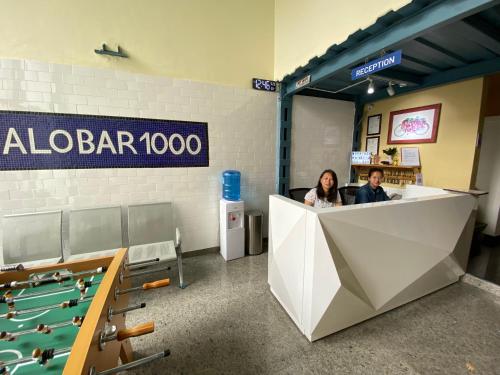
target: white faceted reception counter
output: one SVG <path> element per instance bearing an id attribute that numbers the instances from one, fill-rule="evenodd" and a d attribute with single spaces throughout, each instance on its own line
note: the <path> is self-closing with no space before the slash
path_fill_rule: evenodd
<path id="1" fill-rule="evenodd" d="M 400 191 L 404 199 L 393 201 L 319 209 L 307 206 L 279 195 L 270 196 L 269 221 L 269 255 L 268 282 L 274 295 L 303 334 L 311 341 L 318 339 L 387 311 L 453 283 L 465 272 L 474 226 L 476 207 L 476 198 L 466 194 L 452 194 L 440 189 L 410 186 Z"/>

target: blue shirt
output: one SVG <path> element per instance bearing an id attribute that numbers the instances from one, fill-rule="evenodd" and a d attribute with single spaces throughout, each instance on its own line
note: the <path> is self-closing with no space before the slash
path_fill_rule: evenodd
<path id="1" fill-rule="evenodd" d="M 390 199 L 385 192 L 381 186 L 377 187 L 374 191 L 368 182 L 367 184 L 361 187 L 357 192 L 355 200 L 355 204 L 370 203 L 390 200 Z"/>

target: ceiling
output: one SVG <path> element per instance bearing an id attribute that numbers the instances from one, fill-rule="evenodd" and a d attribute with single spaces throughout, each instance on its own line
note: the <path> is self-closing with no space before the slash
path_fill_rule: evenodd
<path id="1" fill-rule="evenodd" d="M 381 99 L 389 95 L 386 90 L 389 81 L 393 81 L 396 95 L 428 87 L 500 71 L 500 1 L 467 1 L 455 0 L 455 8 L 448 8 L 453 4 L 449 1 L 415 0 L 397 11 L 392 11 L 379 18 L 374 24 L 349 36 L 343 43 L 331 46 L 323 56 L 313 58 L 306 66 L 298 68 L 294 73 L 285 77 L 282 82 L 283 95 L 296 94 L 325 97 L 363 102 Z M 368 83 L 362 78 L 356 81 L 351 81 L 351 69 L 391 52 L 402 49 L 402 61 L 400 65 L 377 72 L 371 76 L 375 85 L 375 93 L 371 95 L 366 94 Z M 305 87 L 297 89 L 296 81 L 310 74 L 312 82 Z M 456 16 L 445 20 L 442 13 L 455 9 Z M 369 51 L 371 46 L 377 49 L 377 53 L 362 56 L 362 50 Z M 383 45 L 384 37 L 387 41 L 387 48 L 377 48 Z M 409 38 L 405 36 L 412 31 L 412 26 L 416 32 Z M 442 22 L 431 25 L 434 19 Z M 345 88 L 358 82 L 354 87 Z M 397 34 L 401 34 L 401 39 L 397 39 Z M 426 23 L 430 26 L 424 29 Z"/>

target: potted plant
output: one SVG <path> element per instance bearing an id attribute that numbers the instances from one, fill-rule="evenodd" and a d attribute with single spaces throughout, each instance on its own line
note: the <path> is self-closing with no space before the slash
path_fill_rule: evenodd
<path id="1" fill-rule="evenodd" d="M 395 147 L 390 147 L 388 148 L 383 150 L 383 153 L 387 155 L 387 161 L 390 163 L 388 164 L 392 164 L 393 160 L 393 158 L 397 153 L 397 148 Z"/>

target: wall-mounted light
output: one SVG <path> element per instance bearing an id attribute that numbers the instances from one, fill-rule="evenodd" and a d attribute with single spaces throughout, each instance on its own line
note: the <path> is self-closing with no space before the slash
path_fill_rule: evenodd
<path id="1" fill-rule="evenodd" d="M 375 90 L 375 87 L 372 79 L 368 77 L 369 83 L 367 91 L 368 94 L 373 94 Z"/>
<path id="2" fill-rule="evenodd" d="M 388 89 L 386 89 L 389 96 L 394 96 L 395 94 L 395 92 L 392 81 L 389 81 L 387 88 Z"/>

